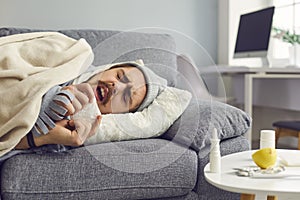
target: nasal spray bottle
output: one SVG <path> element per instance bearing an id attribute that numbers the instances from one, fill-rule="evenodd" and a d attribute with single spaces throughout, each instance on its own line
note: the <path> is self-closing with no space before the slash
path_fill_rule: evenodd
<path id="1" fill-rule="evenodd" d="M 219 141 L 221 141 L 218 138 L 217 130 L 218 129 L 214 128 L 212 134 L 211 141 L 210 158 L 210 172 L 215 173 L 220 173 L 221 171 L 221 158 Z"/>

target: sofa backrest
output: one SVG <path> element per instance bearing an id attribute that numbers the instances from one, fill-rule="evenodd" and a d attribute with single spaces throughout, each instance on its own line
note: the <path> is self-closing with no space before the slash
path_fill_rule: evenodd
<path id="1" fill-rule="evenodd" d="M 152 69 L 156 73 L 168 80 L 168 86 L 176 86 L 177 67 L 176 60 L 176 47 L 174 39 L 169 34 L 163 34 L 135 32 L 126 32 L 106 30 L 94 30 L 80 29 L 78 30 L 61 30 L 57 31 L 75 39 L 84 38 L 91 46 L 95 54 L 93 65 L 101 65 L 115 62 L 132 61 L 139 59 L 143 60 L 146 66 Z M 20 28 L 0 28 L 0 37 L 15 34 L 42 31 L 50 31 L 48 30 L 44 30 Z"/>

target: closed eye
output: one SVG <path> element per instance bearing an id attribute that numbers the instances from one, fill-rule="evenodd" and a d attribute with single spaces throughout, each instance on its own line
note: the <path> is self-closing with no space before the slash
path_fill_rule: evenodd
<path id="1" fill-rule="evenodd" d="M 119 81 L 122 77 L 122 75 L 120 71 L 120 70 L 118 71 L 116 76 Z"/>
<path id="2" fill-rule="evenodd" d="M 125 75 L 125 71 L 123 69 L 119 69 L 121 70 L 118 70 L 117 75 L 118 81 L 119 79 L 122 83 L 126 83 L 130 82 L 130 81 L 126 74 Z"/>

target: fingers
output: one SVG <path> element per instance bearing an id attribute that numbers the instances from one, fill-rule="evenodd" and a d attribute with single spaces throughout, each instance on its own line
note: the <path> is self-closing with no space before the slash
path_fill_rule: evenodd
<path id="1" fill-rule="evenodd" d="M 69 120 L 67 124 L 69 125 L 67 126 L 74 127 L 75 127 L 75 123 L 74 120 Z"/>
<path id="2" fill-rule="evenodd" d="M 56 126 L 60 126 L 65 127 L 67 126 L 70 120 L 64 119 L 62 120 L 61 120 L 57 122 L 56 121 Z"/>
<path id="3" fill-rule="evenodd" d="M 84 84 L 72 85 L 68 86 L 63 89 L 71 91 L 74 95 L 74 98 L 71 103 L 71 104 L 65 106 L 68 108 L 70 114 L 74 114 L 79 111 L 87 104 L 92 102 L 94 98 L 94 93 L 92 87 L 87 83 L 82 83 Z"/>
<path id="4" fill-rule="evenodd" d="M 81 95 L 79 99 L 80 103 L 82 101 L 86 102 L 84 101 L 88 100 L 89 104 L 90 103 L 93 101 L 94 97 L 94 93 L 92 87 L 91 88 L 90 84 L 86 83 L 81 83 L 83 84 L 74 85 L 74 88 L 75 86 L 77 90 L 81 92 L 81 94 L 85 94 L 82 96 Z M 87 97 L 87 99 L 85 98 Z"/>
<path id="5" fill-rule="evenodd" d="M 96 134 L 98 129 L 99 129 L 99 128 L 102 118 L 101 114 L 100 116 L 99 114 L 96 118 L 95 122 L 94 122 L 90 131 L 87 138 L 88 138 Z"/>
<path id="6" fill-rule="evenodd" d="M 77 120 L 61 120 L 57 122 L 56 121 L 56 126 L 46 134 L 47 138 L 46 137 L 47 143 L 45 144 L 60 144 L 77 147 L 82 145 L 86 140 L 87 138 L 92 136 L 96 134 L 99 129 L 99 126 L 101 122 L 102 116 L 98 115 L 95 120 L 90 121 L 90 120 L 81 119 Z"/>
<path id="7" fill-rule="evenodd" d="M 71 137 L 69 143 L 70 147 L 71 146 L 77 147 L 83 145 L 84 142 L 80 137 L 78 133 L 78 130 L 74 129 L 76 130 L 71 131 Z"/>
<path id="8" fill-rule="evenodd" d="M 94 98 L 94 93 L 92 87 L 87 83 L 82 83 L 82 84 L 66 86 L 55 94 L 52 100 L 49 104 L 49 109 L 48 107 L 46 112 L 51 118 L 53 120 L 58 121 L 64 118 L 64 117 L 72 115 L 83 109 L 83 107 L 89 103 L 92 103 Z"/>
<path id="9" fill-rule="evenodd" d="M 79 144 L 83 144 L 85 140 L 86 139 L 88 134 L 87 135 L 86 126 L 80 121 L 75 120 L 78 122 L 75 122 L 76 131 L 77 135 L 78 138 L 76 138 L 80 140 L 76 142 L 79 142 Z"/>
<path id="10" fill-rule="evenodd" d="M 59 101 L 55 101 L 56 104 L 60 106 L 65 108 L 67 111 L 64 116 L 68 116 L 74 113 L 75 111 L 75 109 L 71 102 L 70 102 L 67 104 L 64 103 Z M 62 113 L 58 113 L 56 114 L 61 114 L 62 116 Z"/>
<path id="11" fill-rule="evenodd" d="M 86 139 L 96 134 L 102 119 L 102 116 L 100 115 L 99 114 L 93 122 L 88 122 L 85 120 L 72 120 L 72 123 L 70 120 L 70 125 L 73 125 L 74 122 L 75 128 L 82 145 L 84 143 Z"/>

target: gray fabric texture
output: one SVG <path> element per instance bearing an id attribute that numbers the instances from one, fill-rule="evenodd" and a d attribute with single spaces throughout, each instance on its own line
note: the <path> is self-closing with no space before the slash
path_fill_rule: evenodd
<path id="1" fill-rule="evenodd" d="M 103 30 L 60 30 L 57 31 L 75 39 L 84 38 L 86 39 L 93 49 L 95 56 L 93 64 L 94 66 L 113 63 L 117 62 L 134 61 L 138 59 L 142 59 L 145 65 L 151 69 L 160 76 L 168 80 L 168 86 L 176 86 L 176 73 L 177 68 L 176 59 L 176 46 L 173 37 L 167 34 L 160 34 L 132 32 L 126 32 Z M 0 37 L 15 34 L 42 31 L 50 31 L 48 30 L 37 30 L 22 28 L 0 28 Z"/>
<path id="2" fill-rule="evenodd" d="M 235 107 L 231 106 L 227 104 L 216 101 L 200 100 L 193 99 L 187 108 L 179 119 L 175 121 L 168 131 L 162 135 L 162 138 L 167 139 L 186 146 L 189 146 L 195 150 L 199 151 L 209 145 L 212 131 L 214 126 L 218 132 L 218 137 L 222 140 L 239 136 L 244 135 L 249 128 L 251 124 L 251 118 L 243 111 Z"/>
<path id="3" fill-rule="evenodd" d="M 150 139 L 148 140 L 137 140 L 124 142 L 108 143 L 99 145 L 95 145 L 95 148 L 88 149 L 84 147 L 71 150 L 67 153 L 57 154 L 25 154 L 17 155 L 7 160 L 3 165 L 1 173 L 1 186 L 2 196 L 6 199 L 68 199 L 72 198 L 79 199 L 115 199 L 145 199 L 180 196 L 188 194 L 194 187 L 196 183 L 197 171 L 197 156 L 195 152 L 184 148 L 165 140 L 157 139 Z M 152 168 L 156 164 L 158 165 L 171 158 L 175 158 L 168 165 Z M 122 149 L 123 154 L 120 154 L 118 149 Z"/>

